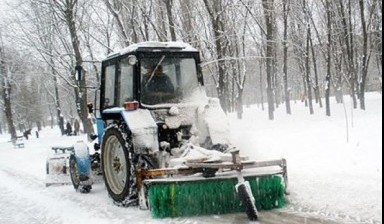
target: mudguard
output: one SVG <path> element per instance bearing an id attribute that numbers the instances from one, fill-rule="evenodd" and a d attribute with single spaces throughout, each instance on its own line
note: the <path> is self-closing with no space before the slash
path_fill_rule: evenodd
<path id="1" fill-rule="evenodd" d="M 119 114 L 124 120 L 132 134 L 132 139 L 134 147 L 135 153 L 140 154 L 150 153 L 151 154 L 155 153 L 159 151 L 158 132 L 158 127 L 149 110 L 143 109 L 139 109 L 131 111 L 127 111 L 122 108 L 110 108 L 112 109 L 107 109 L 102 112 L 105 114 Z"/>
<path id="2" fill-rule="evenodd" d="M 74 154 L 76 158 L 78 173 L 79 176 L 82 177 L 89 177 L 91 172 L 91 164 L 89 152 L 87 144 L 84 141 L 80 140 L 74 145 Z"/>
<path id="3" fill-rule="evenodd" d="M 135 147 L 135 151 L 140 153 L 147 152 L 149 148 L 151 153 L 155 153 L 155 152 L 159 151 L 158 136 L 158 128 L 156 123 L 148 110 L 143 109 L 139 109 L 134 111 L 122 111 L 122 116 L 127 124 L 132 133 L 132 137 L 133 143 Z"/>

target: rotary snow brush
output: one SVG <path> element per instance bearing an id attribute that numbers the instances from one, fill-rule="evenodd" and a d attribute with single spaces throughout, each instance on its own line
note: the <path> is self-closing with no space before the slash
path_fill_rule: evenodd
<path id="1" fill-rule="evenodd" d="M 233 152 L 234 163 L 191 163 L 187 164 L 188 168 L 170 169 L 164 169 L 140 171 L 143 179 L 141 186 L 141 199 L 141 207 L 150 209 L 153 218 L 179 217 L 205 215 L 235 213 L 245 211 L 250 220 L 255 220 L 259 217 L 257 210 L 269 210 L 275 208 L 282 208 L 285 204 L 285 194 L 287 186 L 287 168 L 285 159 L 280 160 L 257 162 L 239 162 L 238 157 L 238 152 Z M 278 169 L 264 169 L 267 167 L 273 167 Z M 167 178 L 156 178 L 154 177 L 167 176 Z"/>

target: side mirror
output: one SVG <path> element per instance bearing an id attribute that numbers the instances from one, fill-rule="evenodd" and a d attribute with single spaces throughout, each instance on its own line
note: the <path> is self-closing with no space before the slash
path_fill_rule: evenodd
<path id="1" fill-rule="evenodd" d="M 92 103 L 88 103 L 87 105 L 88 109 L 88 113 L 91 114 L 93 113 L 93 104 Z"/>
<path id="2" fill-rule="evenodd" d="M 82 66 L 78 65 L 75 67 L 75 73 L 76 71 L 75 77 L 76 81 L 78 81 L 82 80 L 82 73 L 83 69 Z"/>

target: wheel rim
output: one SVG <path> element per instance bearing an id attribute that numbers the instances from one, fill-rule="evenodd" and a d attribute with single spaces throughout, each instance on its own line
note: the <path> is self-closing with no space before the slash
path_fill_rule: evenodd
<path id="1" fill-rule="evenodd" d="M 105 155 L 104 160 L 105 158 L 105 173 L 106 181 L 109 186 L 111 191 L 115 194 L 121 194 L 125 187 L 127 180 L 127 163 L 123 147 L 120 142 L 116 136 L 112 135 L 106 142 Z"/>
<path id="2" fill-rule="evenodd" d="M 80 179 L 78 173 L 77 164 L 75 159 L 71 157 L 70 162 L 70 173 L 73 184 L 76 189 L 77 189 L 80 183 Z"/>

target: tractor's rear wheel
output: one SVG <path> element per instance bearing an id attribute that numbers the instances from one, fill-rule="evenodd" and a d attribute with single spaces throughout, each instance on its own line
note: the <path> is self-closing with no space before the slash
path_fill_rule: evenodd
<path id="1" fill-rule="evenodd" d="M 132 191 L 132 187 L 134 187 L 135 181 L 135 176 L 131 172 L 133 168 L 129 150 L 128 150 L 132 145 L 130 140 L 128 140 L 125 133 L 123 135 L 123 128 L 116 125 L 111 125 L 106 131 L 103 138 L 102 149 L 102 158 L 103 176 L 109 195 L 118 205 L 127 206 L 137 203 L 137 191 L 136 194 Z"/>

